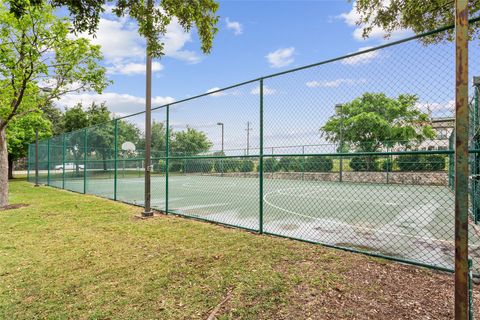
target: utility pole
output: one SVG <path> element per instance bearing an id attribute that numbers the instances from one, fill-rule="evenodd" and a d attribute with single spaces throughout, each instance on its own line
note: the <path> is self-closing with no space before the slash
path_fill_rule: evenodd
<path id="1" fill-rule="evenodd" d="M 250 132 L 252 129 L 250 127 L 250 123 L 248 120 L 247 125 L 247 129 L 245 129 L 247 132 L 247 155 L 249 155 L 250 141 Z"/>
<path id="2" fill-rule="evenodd" d="M 224 123 L 220 122 L 218 122 L 217 125 L 221 126 L 221 147 L 222 155 L 226 155 L 224 153 Z"/>
<path id="3" fill-rule="evenodd" d="M 148 217 L 153 215 L 153 212 L 151 210 L 151 168 L 151 103 L 152 75 L 152 59 L 150 54 L 148 51 L 148 43 L 149 39 L 147 37 L 146 64 L 146 96 L 145 125 L 145 158 L 144 165 L 145 173 L 144 171 L 145 190 L 144 211 L 142 214 L 143 217 Z M 147 0 L 147 14 L 151 13 L 151 10 L 153 6 L 152 0 Z M 146 18 L 151 20 L 150 15 Z"/>
<path id="4" fill-rule="evenodd" d="M 468 158 L 469 154 L 468 147 L 469 110 L 468 103 L 468 0 L 455 0 L 455 34 L 456 38 L 455 45 L 456 69 L 455 103 L 456 107 L 455 120 L 455 309 L 455 320 L 467 320 L 469 316 L 468 273 L 468 191 L 468 178 L 469 173 L 468 164 Z"/>

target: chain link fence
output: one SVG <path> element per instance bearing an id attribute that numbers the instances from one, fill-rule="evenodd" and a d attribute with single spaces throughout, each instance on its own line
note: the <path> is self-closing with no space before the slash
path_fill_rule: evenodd
<path id="1" fill-rule="evenodd" d="M 452 270 L 454 263 L 454 187 L 453 144 L 455 117 L 455 68 L 454 45 L 450 43 L 426 44 L 427 40 L 445 29 L 374 48 L 365 48 L 361 51 L 312 65 L 264 77 L 155 108 L 152 112 L 152 146 L 151 166 L 152 207 L 163 212 L 206 220 L 264 233 L 312 242 L 445 270 Z M 144 206 L 144 184 L 145 114 L 139 113 L 42 141 L 39 146 L 39 179 L 42 184 Z M 477 223 L 479 216 L 479 176 L 478 89 L 471 85 L 471 219 L 469 245 L 475 275 L 480 273 L 480 242 Z M 480 75 L 480 46 L 478 39 L 470 42 L 470 78 Z M 29 147 L 29 181 L 35 181 L 35 145 Z"/>

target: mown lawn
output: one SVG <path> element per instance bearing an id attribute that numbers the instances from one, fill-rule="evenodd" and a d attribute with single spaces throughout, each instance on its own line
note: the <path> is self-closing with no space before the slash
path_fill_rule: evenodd
<path id="1" fill-rule="evenodd" d="M 81 195 L 46 187 L 35 188 L 22 179 L 11 182 L 11 203 L 23 203 L 29 206 L 16 209 L 0 211 L 0 319 L 209 319 L 324 319 L 450 319 L 453 315 L 453 279 L 450 275 L 285 239 L 258 235 L 243 231 L 172 216 L 160 216 L 146 220 L 136 219 L 139 208 L 87 195 Z"/>

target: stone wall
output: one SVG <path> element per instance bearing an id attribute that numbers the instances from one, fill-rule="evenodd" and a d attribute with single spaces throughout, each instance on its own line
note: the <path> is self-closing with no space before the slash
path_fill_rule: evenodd
<path id="1" fill-rule="evenodd" d="M 448 186 L 448 176 L 446 172 L 441 171 L 439 172 L 359 172 L 343 172 L 343 182 L 370 183 L 408 184 L 411 185 L 425 185 Z M 320 173 L 322 172 L 307 172 L 303 173 L 295 172 L 276 172 L 274 173 L 264 172 L 264 178 L 269 179 L 303 180 L 308 181 L 339 181 L 340 177 L 338 172 Z M 258 172 L 249 172 L 245 173 L 239 172 L 233 172 L 229 173 L 205 173 L 201 175 L 216 176 L 235 177 L 258 178 Z"/>

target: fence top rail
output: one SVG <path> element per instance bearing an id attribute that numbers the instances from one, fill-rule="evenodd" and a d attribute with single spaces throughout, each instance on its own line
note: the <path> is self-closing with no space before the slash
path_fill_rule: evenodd
<path id="1" fill-rule="evenodd" d="M 454 25 L 452 24 L 416 35 L 408 37 L 364 50 L 344 55 L 307 65 L 272 74 L 245 81 L 212 91 L 191 97 L 166 104 L 152 108 L 152 111 L 158 110 L 170 106 L 182 103 L 231 89 L 237 87 L 259 81 L 265 79 L 271 78 L 290 73 L 318 66 L 353 57 L 374 51 L 393 46 L 432 35 L 449 30 L 454 29 Z M 139 111 L 139 112 L 124 116 L 112 119 L 107 122 L 95 125 L 96 126 L 102 125 L 106 123 L 123 119 L 142 114 L 146 111 Z M 480 16 L 469 19 L 469 24 L 475 23 L 480 21 Z M 72 133 L 86 129 L 84 128 L 65 133 L 63 135 Z M 41 140 L 48 140 L 50 138 Z"/>

